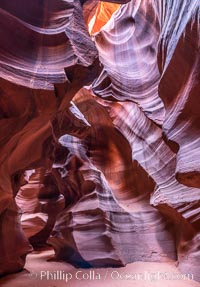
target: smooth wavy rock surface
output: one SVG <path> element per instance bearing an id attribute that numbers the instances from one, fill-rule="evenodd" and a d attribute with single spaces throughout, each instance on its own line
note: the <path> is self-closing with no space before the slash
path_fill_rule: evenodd
<path id="1" fill-rule="evenodd" d="M 54 117 L 58 109 L 67 111 L 70 101 L 76 91 L 95 77 L 94 66 L 90 70 L 86 67 L 91 66 L 97 56 L 96 50 L 85 27 L 79 1 L 27 1 L 19 0 L 17 1 L 1 1 L 0 6 L 0 68 L 0 128 L 1 132 L 0 141 L 0 219 L 1 223 L 0 238 L 0 274 L 18 271 L 23 267 L 26 253 L 30 251 L 31 247 L 21 229 L 17 209 L 14 198 L 23 182 L 23 171 L 38 167 L 50 168 L 52 162 L 46 158 L 51 149 L 51 130 L 50 119 Z M 88 47 L 89 53 L 84 47 Z"/>
<path id="2" fill-rule="evenodd" d="M 181 272 L 193 274 L 195 280 L 199 281 L 200 247 L 200 228 L 199 131 L 200 53 L 200 5 L 198 0 L 138 0 L 124 1 L 32 0 L 28 1 L 22 0 L 11 1 L 1 0 L 0 6 L 0 194 L 0 275 L 20 271 L 24 266 L 27 253 L 40 246 L 51 245 L 55 250 L 54 260 L 61 260 L 81 268 L 100 267 L 119 267 L 135 261 L 150 262 L 176 262 Z"/>
<path id="3" fill-rule="evenodd" d="M 200 197 L 198 181 L 199 122 L 198 115 L 199 71 L 199 1 L 193 1 L 136 1 L 130 1 L 128 5 L 123 5 L 115 12 L 110 20 L 94 37 L 99 53 L 99 57 L 103 67 L 102 73 L 94 83 L 92 88 L 95 95 L 103 99 L 98 101 L 106 107 L 115 127 L 120 131 L 130 144 L 132 152 L 132 159 L 137 161 L 154 181 L 156 185 L 149 202 L 173 220 L 178 231 L 177 238 L 178 257 L 183 271 L 192 265 L 198 279 L 197 265 L 200 259 L 199 248 L 199 201 Z M 193 244 L 190 248 L 190 239 L 194 236 Z"/>
<path id="4" fill-rule="evenodd" d="M 21 220 L 22 227 L 30 243 L 34 246 L 43 246 L 48 238 L 50 234 L 55 223 L 57 214 L 64 209 L 65 204 L 64 201 L 64 197 L 59 193 L 58 189 L 55 184 L 55 181 L 52 175 L 46 172 L 45 168 L 40 168 L 31 171 L 30 175 L 26 184 L 22 186 L 17 194 L 16 198 L 16 202 L 19 208 L 22 215 Z"/>
<path id="5" fill-rule="evenodd" d="M 162 73 L 162 77 L 159 86 L 159 94 L 165 105 L 166 111 L 166 115 L 163 127 L 163 130 L 167 137 L 178 144 L 179 150 L 177 155 L 176 174 L 177 179 L 185 185 L 200 188 L 200 167 L 198 159 L 200 151 L 199 132 L 199 113 L 200 107 L 198 98 L 200 89 L 200 85 L 199 81 L 200 75 L 200 55 L 199 50 L 200 44 L 200 35 L 199 31 L 200 19 L 200 5 L 199 1 L 177 1 L 170 4 L 164 1 L 161 7 L 165 12 L 165 16 L 161 23 L 162 30 L 159 51 L 159 62 Z M 168 32 L 168 37 L 165 36 Z M 176 16 L 176 23 L 174 20 Z"/>
<path id="6" fill-rule="evenodd" d="M 75 97 L 75 102 L 90 123 L 91 128 L 85 138 L 79 141 L 75 136 L 68 135 L 62 136 L 59 140 L 60 144 L 68 150 L 67 161 L 63 164 L 55 162 L 53 166 L 61 176 L 58 180 L 65 186 L 65 197 L 68 201 L 67 208 L 59 215 L 54 229 L 48 242 L 54 246 L 56 258 L 66 260 L 77 266 L 87 267 L 91 266 L 100 267 L 113 265 L 118 266 L 126 264 L 133 260 L 140 261 L 163 261 L 175 259 L 174 244 L 167 225 L 161 214 L 149 205 L 149 194 L 154 185 L 145 172 L 139 166 L 133 166 L 130 155 L 131 150 L 126 140 L 114 127 L 110 118 L 103 106 L 99 105 L 87 90 L 83 90 Z M 76 196 L 80 199 L 72 204 L 72 195 Z M 78 191 L 83 194 L 77 195 L 77 180 L 81 185 Z M 136 179 L 141 177 L 143 181 L 136 186 Z M 162 243 L 158 244 L 157 235 Z M 149 234 L 149 226 L 151 224 L 151 231 Z M 121 152 L 121 145 L 125 147 Z"/>
<path id="7" fill-rule="evenodd" d="M 131 1 L 128 5 L 123 5 L 115 12 L 110 20 L 95 37 L 96 46 L 99 52 L 99 58 L 104 67 L 101 74 L 95 82 L 93 86 L 94 93 L 103 98 L 120 101 L 131 101 L 137 103 L 139 107 L 143 110 L 148 117 L 160 124 L 161 124 L 164 118 L 164 107 L 163 103 L 158 95 L 158 87 L 160 76 L 157 63 L 157 44 L 159 37 L 159 25 L 156 12 L 154 10 L 150 1 Z M 148 12 L 148 18 L 146 15 Z"/>

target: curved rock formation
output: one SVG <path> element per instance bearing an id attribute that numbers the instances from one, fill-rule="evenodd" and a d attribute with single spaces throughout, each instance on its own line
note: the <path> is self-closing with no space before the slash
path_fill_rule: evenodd
<path id="1" fill-rule="evenodd" d="M 149 118 L 161 125 L 164 118 L 164 107 L 163 103 L 158 95 L 158 87 L 160 76 L 157 64 L 157 44 L 159 37 L 159 25 L 156 13 L 153 8 L 151 2 L 147 1 L 131 1 L 128 5 L 123 5 L 115 12 L 107 25 L 103 27 L 99 33 L 95 37 L 95 41 L 99 54 L 99 58 L 104 67 L 100 76 L 98 77 L 93 86 L 94 93 L 102 98 L 117 101 L 133 101 L 142 109 Z"/>
<path id="2" fill-rule="evenodd" d="M 48 242 L 54 246 L 56 259 L 63 259 L 77 266 L 87 267 L 119 266 L 134 261 L 161 261 L 171 260 L 176 258 L 173 241 L 167 225 L 161 214 L 149 205 L 149 197 L 154 185 L 145 172 L 137 164 L 133 164 L 131 158 L 131 149 L 125 138 L 115 129 L 109 116 L 104 107 L 97 103 L 87 90 L 82 90 L 75 96 L 74 101 L 90 123 L 91 127 L 85 138 L 81 140 L 76 137 L 69 135 L 62 136 L 59 140 L 60 144 L 68 150 L 68 155 L 64 164 L 55 162 L 53 167 L 59 170 L 60 178 L 56 177 L 64 186 L 65 196 L 67 203 L 66 209 L 59 215 L 54 229 Z M 75 202 L 71 199 L 72 195 L 76 198 Z M 144 183 L 138 182 L 139 177 Z M 82 194 L 77 195 L 77 191 Z"/>
<path id="3" fill-rule="evenodd" d="M 199 137 L 199 104 L 198 97 L 200 89 L 199 77 L 200 77 L 199 71 L 200 63 L 199 44 L 200 40 L 199 29 L 199 12 L 200 6 L 199 1 L 178 1 L 169 5 L 166 0 L 162 9 L 166 9 L 166 15 L 160 24 L 161 26 L 161 40 L 159 44 L 159 64 L 162 76 L 159 86 L 159 94 L 165 104 L 166 114 L 165 120 L 163 126 L 163 130 L 168 139 L 177 143 L 180 149 L 177 154 L 176 173 L 176 177 L 178 181 L 188 186 L 200 188 L 200 168 L 198 159 L 200 150 Z M 167 29 L 168 37 L 166 37 L 166 25 Z M 177 17 L 177 9 L 180 12 Z M 174 20 L 176 16 L 178 21 Z"/>
<path id="4" fill-rule="evenodd" d="M 199 243 L 198 239 L 199 225 L 199 189 L 191 187 L 198 187 L 198 152 L 199 148 L 198 139 L 198 111 L 197 95 L 199 88 L 199 30 L 199 4 L 196 0 L 192 3 L 167 1 L 132 1 L 128 4 L 121 7 L 95 37 L 96 45 L 99 52 L 99 56 L 104 68 L 100 76 L 93 84 L 93 90 L 95 94 L 108 101 L 100 101 L 107 109 L 116 127 L 129 142 L 132 148 L 132 158 L 138 162 L 155 181 L 156 187 L 151 197 L 151 204 L 156 207 L 171 219 L 179 233 L 176 240 L 180 265 L 184 271 L 192 264 L 197 279 L 198 277 L 197 267 L 199 260 Z M 190 248 L 190 239 L 195 235 L 194 246 Z M 189 249 L 191 253 L 185 252 Z M 181 11 L 178 16 L 177 11 Z"/>
<path id="5" fill-rule="evenodd" d="M 47 243 L 55 249 L 55 260 L 64 260 L 79 268 L 121 266 L 134 261 L 177 262 L 181 271 L 194 274 L 196 280 L 200 280 L 198 269 L 200 260 L 199 247 L 200 222 L 199 207 L 200 194 L 199 183 L 199 100 L 199 48 L 200 6 L 199 1 L 164 0 L 86 1 L 55 0 L 7 1 L 0 2 L 1 39 L 0 46 L 0 197 L 0 275 L 18 271 L 24 267 L 26 254 L 36 247 Z"/>
<path id="6" fill-rule="evenodd" d="M 53 178 L 52 173 L 48 172 L 43 168 L 38 168 L 38 169 L 31 171 L 30 175 L 26 184 L 22 186 L 17 194 L 16 198 L 16 202 L 19 208 L 22 215 L 21 220 L 22 227 L 24 231 L 26 236 L 31 244 L 35 247 L 44 245 L 50 234 L 55 223 L 56 219 L 58 213 L 63 210 L 65 205 L 64 198 L 60 193 L 55 183 L 55 179 Z"/>
<path id="7" fill-rule="evenodd" d="M 20 228 L 14 198 L 21 185 L 21 178 L 25 170 L 39 167 L 50 168 L 51 162 L 47 156 L 51 151 L 51 128 L 50 121 L 55 115 L 58 109 L 67 111 L 71 99 L 78 89 L 93 79 L 95 74 L 94 70 L 98 70 L 97 63 L 88 69 L 95 60 L 97 56 L 96 50 L 85 28 L 80 5 L 78 1 L 35 1 L 27 1 L 20 0 L 15 2 L 2 1 L 0 5 L 1 24 L 0 37 L 5 40 L 0 42 L 0 66 L 1 115 L 0 124 L 1 133 L 0 144 L 0 176 L 1 180 L 0 187 L 0 219 L 2 223 L 0 241 L 0 274 L 17 271 L 23 267 L 25 254 L 31 250 L 30 246 Z M 4 223 L 10 221 L 10 228 Z M 12 237 L 13 229 L 16 233 Z M 85 49 L 87 45 L 89 53 Z M 17 244 L 17 253 L 15 250 Z"/>

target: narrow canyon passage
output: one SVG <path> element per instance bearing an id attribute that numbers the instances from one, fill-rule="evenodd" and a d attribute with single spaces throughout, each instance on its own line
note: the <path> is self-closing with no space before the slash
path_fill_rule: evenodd
<path id="1" fill-rule="evenodd" d="M 108 1 L 86 0 L 17 0 L 13 1 L 1 0 L 0 6 L 0 226 L 0 286 L 51 286 L 117 286 L 182 286 L 199 286 L 200 244 L 200 166 L 199 162 L 200 108 L 200 4 L 198 0 L 112 0 Z M 66 273 L 71 278 L 66 282 Z"/>

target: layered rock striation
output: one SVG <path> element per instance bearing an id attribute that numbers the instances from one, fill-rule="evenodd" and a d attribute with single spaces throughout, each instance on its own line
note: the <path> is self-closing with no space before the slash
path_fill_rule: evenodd
<path id="1" fill-rule="evenodd" d="M 200 281 L 198 270 L 200 259 L 199 249 L 200 215 L 199 165 L 198 160 L 199 146 L 199 47 L 200 7 L 198 1 L 147 0 L 125 1 L 70 1 L 66 0 L 36 1 L 25 1 L 19 0 L 14 2 L 2 1 L 0 5 L 1 38 L 0 47 L 0 201 L 0 275 L 21 270 L 24 266 L 26 254 L 38 246 L 51 245 L 55 251 L 55 260 L 63 260 L 77 267 L 105 267 L 122 266 L 135 261 L 149 261 L 158 262 L 177 261 L 182 272 L 190 272 Z"/>
<path id="2" fill-rule="evenodd" d="M 97 56 L 97 51 L 85 28 L 80 3 L 76 1 L 31 1 L 27 2 L 22 0 L 13 2 L 2 1 L 0 5 L 1 23 L 0 35 L 1 39 L 0 48 L 0 90 L 1 94 L 0 101 L 0 128 L 1 132 L 0 141 L 0 219 L 1 223 L 0 236 L 0 274 L 18 271 L 24 266 L 25 255 L 32 249 L 21 229 L 16 203 L 14 199 L 23 182 L 23 175 L 26 170 L 43 167 L 48 170 L 51 166 L 52 139 L 51 119 L 55 118 L 58 110 L 68 112 L 69 104 L 75 92 L 85 84 L 90 83 L 98 69 L 97 62 L 91 67 Z"/>

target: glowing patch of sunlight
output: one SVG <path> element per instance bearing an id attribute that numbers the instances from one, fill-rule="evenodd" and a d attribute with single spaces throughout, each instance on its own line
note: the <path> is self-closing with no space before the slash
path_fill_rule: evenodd
<path id="1" fill-rule="evenodd" d="M 89 22 L 88 24 L 88 28 L 89 32 L 91 35 L 95 33 L 100 31 L 103 26 L 108 22 L 113 14 L 121 5 L 122 4 L 118 4 L 106 2 L 99 2 L 97 8 L 95 15 L 92 18 Z"/>

